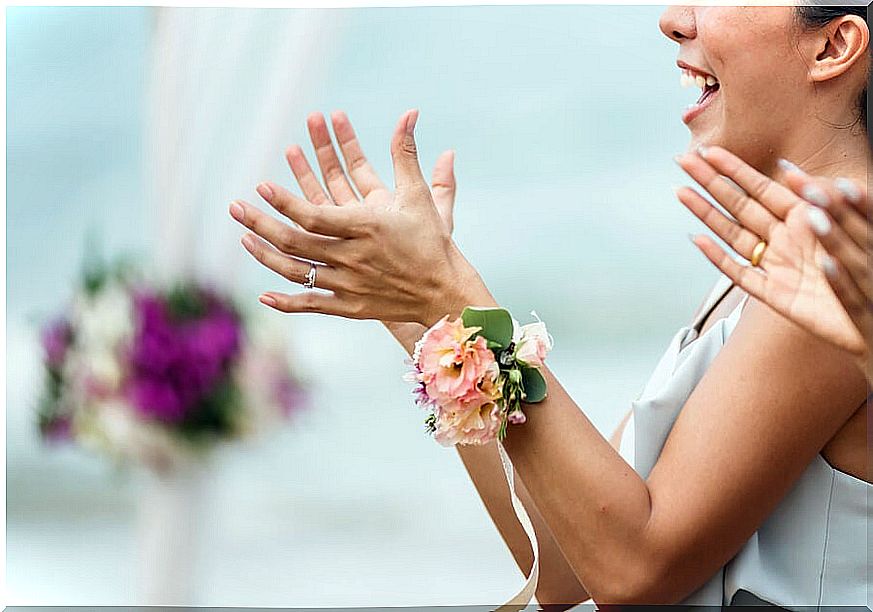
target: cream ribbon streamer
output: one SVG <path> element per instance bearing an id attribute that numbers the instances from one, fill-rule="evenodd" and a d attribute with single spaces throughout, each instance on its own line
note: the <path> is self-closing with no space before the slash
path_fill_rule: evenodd
<path id="1" fill-rule="evenodd" d="M 521 590 L 509 601 L 496 609 L 499 612 L 519 611 L 527 607 L 530 602 L 534 597 L 538 582 L 539 570 L 539 550 L 535 531 L 529 516 L 515 491 L 514 472 L 512 464 L 501 442 L 497 441 L 497 446 L 499 454 L 507 480 L 511 497 L 511 501 L 514 511 L 528 538 L 531 545 L 533 556 L 533 562 L 530 574 Z"/>

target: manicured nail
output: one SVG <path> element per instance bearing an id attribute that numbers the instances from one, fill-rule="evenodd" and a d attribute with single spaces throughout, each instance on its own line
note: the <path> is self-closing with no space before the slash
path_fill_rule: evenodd
<path id="1" fill-rule="evenodd" d="M 681 166 L 682 155 L 674 155 L 672 159 L 676 164 Z"/>
<path id="2" fill-rule="evenodd" d="M 785 172 L 796 173 L 801 175 L 805 175 L 802 169 L 801 169 L 795 164 L 784 158 L 778 158 L 777 163 L 778 167 Z"/>
<path id="3" fill-rule="evenodd" d="M 241 241 L 243 245 L 249 252 L 254 253 L 256 245 L 254 239 L 251 234 L 247 234 L 243 236 Z"/>
<path id="4" fill-rule="evenodd" d="M 821 237 L 827 235 L 831 230 L 831 223 L 826 214 L 821 209 L 809 206 L 811 207 L 807 207 L 807 217 L 811 228 L 816 235 Z"/>
<path id="5" fill-rule="evenodd" d="M 687 236 L 690 241 L 695 244 L 696 234 L 690 233 L 688 233 Z"/>
<path id="6" fill-rule="evenodd" d="M 697 147 L 697 152 L 702 158 L 706 159 L 707 156 L 709 151 L 708 147 L 704 146 L 705 145 L 701 145 Z"/>
<path id="7" fill-rule="evenodd" d="M 245 215 L 245 209 L 237 202 L 235 201 L 230 204 L 230 213 L 233 218 L 239 222 L 243 222 Z"/>
<path id="8" fill-rule="evenodd" d="M 415 127 L 418 117 L 419 113 L 417 109 L 413 109 L 409 117 L 407 118 L 406 131 L 409 136 L 413 135 Z"/>
<path id="9" fill-rule="evenodd" d="M 743 195 L 747 195 L 747 192 L 739 185 L 735 181 L 730 178 L 726 176 L 721 176 L 721 179 L 729 185 L 733 189 Z"/>
<path id="10" fill-rule="evenodd" d="M 837 267 L 835 262 L 829 255 L 825 254 L 821 254 L 819 257 L 819 265 L 822 270 L 827 277 L 832 279 L 836 278 L 837 274 Z"/>
<path id="11" fill-rule="evenodd" d="M 257 186 L 256 190 L 267 202 L 271 202 L 274 195 L 273 191 L 269 184 L 265 183 L 262 183 Z"/>
<path id="12" fill-rule="evenodd" d="M 861 192 L 854 182 L 844 177 L 840 177 L 834 180 L 834 187 L 843 194 L 844 197 L 852 203 L 859 203 L 862 196 Z"/>
<path id="13" fill-rule="evenodd" d="M 263 294 L 259 296 L 259 301 L 263 304 L 272 307 L 276 307 L 277 301 L 271 296 L 267 294 Z"/>
<path id="14" fill-rule="evenodd" d="M 804 199 L 813 204 L 822 208 L 826 208 L 829 203 L 829 198 L 823 189 L 817 185 L 812 183 L 810 183 L 802 187 L 801 194 Z"/>

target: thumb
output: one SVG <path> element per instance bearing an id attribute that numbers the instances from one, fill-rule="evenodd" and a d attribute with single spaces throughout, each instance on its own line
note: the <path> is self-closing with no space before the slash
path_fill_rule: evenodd
<path id="1" fill-rule="evenodd" d="M 417 148 L 414 136 L 414 130 L 419 114 L 416 108 L 405 113 L 400 119 L 395 129 L 391 144 L 391 153 L 393 162 L 395 178 L 395 188 L 400 189 L 426 185 L 419 163 Z"/>
<path id="2" fill-rule="evenodd" d="M 454 153 L 451 149 L 441 154 L 435 163 L 432 174 L 431 190 L 434 202 L 441 217 L 451 230 L 454 203 L 456 195 L 456 181 L 454 173 Z"/>

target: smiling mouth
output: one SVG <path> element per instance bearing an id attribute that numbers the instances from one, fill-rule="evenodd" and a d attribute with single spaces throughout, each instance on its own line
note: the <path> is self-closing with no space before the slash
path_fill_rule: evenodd
<path id="1" fill-rule="evenodd" d="M 691 86 L 696 86 L 700 88 L 701 92 L 700 96 L 696 103 L 689 105 L 683 114 L 683 121 L 687 124 L 704 111 L 720 89 L 720 83 L 716 77 L 688 68 L 683 68 L 680 79 L 680 83 L 684 89 Z"/>

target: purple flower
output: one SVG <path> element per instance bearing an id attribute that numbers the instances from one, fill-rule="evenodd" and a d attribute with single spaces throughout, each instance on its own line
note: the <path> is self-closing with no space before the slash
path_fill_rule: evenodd
<path id="1" fill-rule="evenodd" d="M 304 405 L 308 395 L 296 380 L 289 376 L 283 376 L 274 381 L 273 386 L 273 391 L 274 399 L 280 408 L 283 415 L 287 416 Z"/>
<path id="2" fill-rule="evenodd" d="M 41 424 L 41 431 L 43 439 L 51 443 L 58 443 L 72 440 L 72 419 L 68 416 L 60 416 Z"/>
<path id="3" fill-rule="evenodd" d="M 197 405 L 212 394 L 227 375 L 240 350 L 241 334 L 239 319 L 233 310 L 214 295 L 204 292 L 198 296 L 204 300 L 205 308 L 203 312 L 191 317 L 174 316 L 163 296 L 142 292 L 135 297 L 134 304 L 137 327 L 129 355 L 130 373 L 127 383 L 128 396 L 141 415 L 167 423 L 178 423 L 183 421 Z"/>
<path id="4" fill-rule="evenodd" d="M 60 317 L 51 322 L 43 328 L 41 335 L 41 343 L 43 348 L 45 361 L 48 367 L 55 369 L 59 368 L 63 362 L 72 339 L 72 329 L 69 321 L 66 318 Z"/>
<path id="5" fill-rule="evenodd" d="M 433 409 L 436 405 L 432 398 L 428 395 L 425 383 L 421 382 L 418 382 L 412 391 L 415 404 L 424 409 Z"/>

